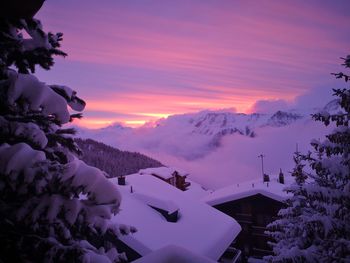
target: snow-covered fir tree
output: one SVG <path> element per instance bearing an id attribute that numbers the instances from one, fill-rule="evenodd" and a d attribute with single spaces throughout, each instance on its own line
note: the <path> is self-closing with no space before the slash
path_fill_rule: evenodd
<path id="1" fill-rule="evenodd" d="M 292 172 L 292 175 L 295 179 L 295 183 L 289 186 L 285 189 L 291 196 L 286 202 L 287 208 L 279 210 L 279 219 L 268 225 L 268 229 L 267 233 L 278 242 L 271 242 L 274 248 L 275 256 L 273 257 L 266 257 L 265 260 L 276 262 L 299 262 L 303 262 L 299 255 L 303 254 L 303 248 L 312 244 L 312 236 L 305 235 L 304 230 L 304 225 L 312 214 L 312 210 L 308 209 L 308 202 L 306 197 L 306 193 L 303 186 L 307 177 L 303 169 L 304 165 L 300 153 L 296 152 L 294 156 L 295 167 Z"/>
<path id="2" fill-rule="evenodd" d="M 61 128 L 63 124 L 70 122 L 81 114 L 69 114 L 68 107 L 79 112 L 84 109 L 85 102 L 76 96 L 76 92 L 66 86 L 48 85 L 39 81 L 33 74 L 37 65 L 48 70 L 53 64 L 53 55 L 67 55 L 59 50 L 62 33 L 45 33 L 39 20 L 30 17 L 5 17 L 3 14 L 0 18 L 0 262 L 117 262 L 125 260 L 125 256 L 117 251 L 112 240 L 102 238 L 107 235 L 117 238 L 121 234 L 126 234 L 135 229 L 120 225 L 109 225 L 109 218 L 118 212 L 121 200 L 120 194 L 114 184 L 107 180 L 102 171 L 87 165 L 78 158 L 80 151 L 71 136 L 74 130 Z M 25 38 L 23 32 L 31 37 Z"/>
<path id="3" fill-rule="evenodd" d="M 350 130 L 349 126 L 350 116 L 350 89 L 335 89 L 334 94 L 338 99 L 340 109 L 337 113 L 320 112 L 312 116 L 317 121 L 321 121 L 327 126 L 332 123 L 336 126 L 331 134 L 327 135 L 324 140 L 313 140 L 311 144 L 315 151 L 304 155 L 297 155 L 295 159 L 296 166 L 293 172 L 297 182 L 285 190 L 291 193 L 291 197 L 287 201 L 287 207 L 279 211 L 279 219 L 268 226 L 268 234 L 276 241 L 271 243 L 273 247 L 274 256 L 264 258 L 270 262 L 350 262 Z M 341 72 L 333 74 L 338 78 L 344 79 L 347 84 L 350 79 L 348 75 Z M 343 59 L 345 68 L 350 68 L 350 55 Z"/>

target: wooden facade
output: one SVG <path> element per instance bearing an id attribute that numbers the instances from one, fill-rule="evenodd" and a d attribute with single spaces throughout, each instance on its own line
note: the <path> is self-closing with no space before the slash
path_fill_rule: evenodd
<path id="1" fill-rule="evenodd" d="M 186 182 L 186 179 L 187 175 L 182 175 L 175 171 L 172 175 L 172 177 L 166 179 L 154 173 L 150 174 L 166 182 L 183 191 L 187 190 L 191 183 L 190 182 Z"/>
<path id="2" fill-rule="evenodd" d="M 233 218 L 241 225 L 242 229 L 236 240 L 235 246 L 242 251 L 243 257 L 247 257 L 252 256 L 257 258 L 261 258 L 272 253 L 272 248 L 268 245 L 269 237 L 264 233 L 267 225 L 276 219 L 278 212 L 284 205 L 283 203 L 260 194 L 255 195 L 243 198 L 216 205 L 214 207 Z"/>
<path id="3" fill-rule="evenodd" d="M 188 190 L 186 189 L 190 186 L 190 182 L 186 182 L 186 177 L 188 176 L 184 175 L 179 174 L 176 170 L 173 174 L 173 175 L 175 179 L 175 187 L 176 187 L 181 190 L 183 191 Z"/>

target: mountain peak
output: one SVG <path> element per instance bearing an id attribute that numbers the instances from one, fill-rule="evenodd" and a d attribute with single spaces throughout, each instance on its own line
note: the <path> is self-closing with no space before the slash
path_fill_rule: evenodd
<path id="1" fill-rule="evenodd" d="M 127 129 L 131 129 L 131 127 L 124 126 L 123 124 L 119 122 L 114 122 L 116 123 L 113 123 L 110 125 L 100 129 L 102 130 L 106 130 L 117 129 L 122 129 L 120 130 Z"/>
<path id="2" fill-rule="evenodd" d="M 270 126 L 276 126 L 280 127 L 281 126 L 285 126 L 290 124 L 298 120 L 299 119 L 303 118 L 303 116 L 295 113 L 290 112 L 282 111 L 279 110 L 271 116 L 267 122 L 267 125 Z"/>

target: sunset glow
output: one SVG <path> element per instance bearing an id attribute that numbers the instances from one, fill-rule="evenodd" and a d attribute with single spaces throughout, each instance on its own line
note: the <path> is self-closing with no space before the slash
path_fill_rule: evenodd
<path id="1" fill-rule="evenodd" d="M 103 119 L 85 118 L 81 118 L 83 119 L 74 120 L 73 124 L 75 124 L 79 126 L 88 127 L 95 129 L 105 127 L 113 124 L 114 122 L 114 120 L 110 119 Z"/>
<path id="2" fill-rule="evenodd" d="M 38 71 L 40 78 L 48 83 L 64 84 L 77 90 L 79 95 L 87 101 L 85 116 L 78 124 L 93 128 L 106 126 L 116 122 L 131 126 L 135 126 L 171 115 L 210 109 L 234 109 L 238 112 L 251 112 L 256 102 L 281 100 L 291 103 L 299 96 L 314 89 L 330 88 L 334 83 L 328 74 L 338 67 L 336 60 L 349 51 L 350 36 L 349 31 L 350 18 L 344 10 L 350 5 L 348 1 L 210 1 L 106 1 L 102 2 L 94 1 L 47 1 L 38 15 L 48 30 L 64 32 L 63 50 L 68 53 L 67 59 L 58 59 L 52 70 L 48 72 Z"/>
<path id="3" fill-rule="evenodd" d="M 145 124 L 146 122 L 146 120 L 128 120 L 130 121 L 125 121 L 125 123 L 127 126 L 134 127 L 140 126 Z"/>

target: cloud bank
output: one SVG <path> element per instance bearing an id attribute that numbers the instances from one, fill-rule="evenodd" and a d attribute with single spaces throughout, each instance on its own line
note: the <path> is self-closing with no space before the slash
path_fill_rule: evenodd
<path id="1" fill-rule="evenodd" d="M 285 127 L 277 128 L 263 128 L 257 131 L 259 135 L 254 138 L 245 137 L 240 135 L 233 135 L 224 137 L 222 146 L 218 148 L 201 158 L 193 160 L 187 160 L 180 156 L 176 156 L 174 151 L 171 155 L 168 148 L 160 148 L 156 151 L 150 151 L 145 149 L 144 152 L 159 160 L 163 163 L 171 166 L 180 167 L 188 171 L 193 179 L 209 189 L 216 189 L 225 186 L 229 184 L 233 184 L 256 178 L 261 178 L 261 161 L 257 156 L 263 153 L 266 157 L 264 160 L 265 172 L 269 174 L 278 174 L 280 167 L 284 173 L 289 173 L 293 167 L 293 153 L 295 152 L 297 143 L 300 151 L 305 153 L 309 150 L 312 150 L 310 146 L 310 140 L 313 138 L 321 138 L 325 135 L 326 131 L 321 124 L 310 121 L 290 125 Z M 187 144 L 187 140 L 184 139 L 176 145 L 182 145 Z M 186 150 L 193 149 L 191 144 Z"/>
<path id="2" fill-rule="evenodd" d="M 255 127 L 254 132 L 258 135 L 253 138 L 238 134 L 227 135 L 222 138 L 219 146 L 211 144 L 213 137 L 195 132 L 192 120 L 198 118 L 199 113 L 173 116 L 160 122 L 158 127 L 146 127 L 135 129 L 127 129 L 120 126 L 107 128 L 94 134 L 85 134 L 87 136 L 125 150 L 141 152 L 160 161 L 165 165 L 178 167 L 189 172 L 193 180 L 202 184 L 205 188 L 216 189 L 231 184 L 237 183 L 255 178 L 261 178 L 261 163 L 258 155 L 265 154 L 265 172 L 269 174 L 278 174 L 280 167 L 284 173 L 289 173 L 293 167 L 293 153 L 298 145 L 300 151 L 306 153 L 310 149 L 310 141 L 314 138 L 321 138 L 326 134 L 327 130 L 322 124 L 312 121 L 308 115 L 292 124 L 283 127 L 263 126 Z"/>

